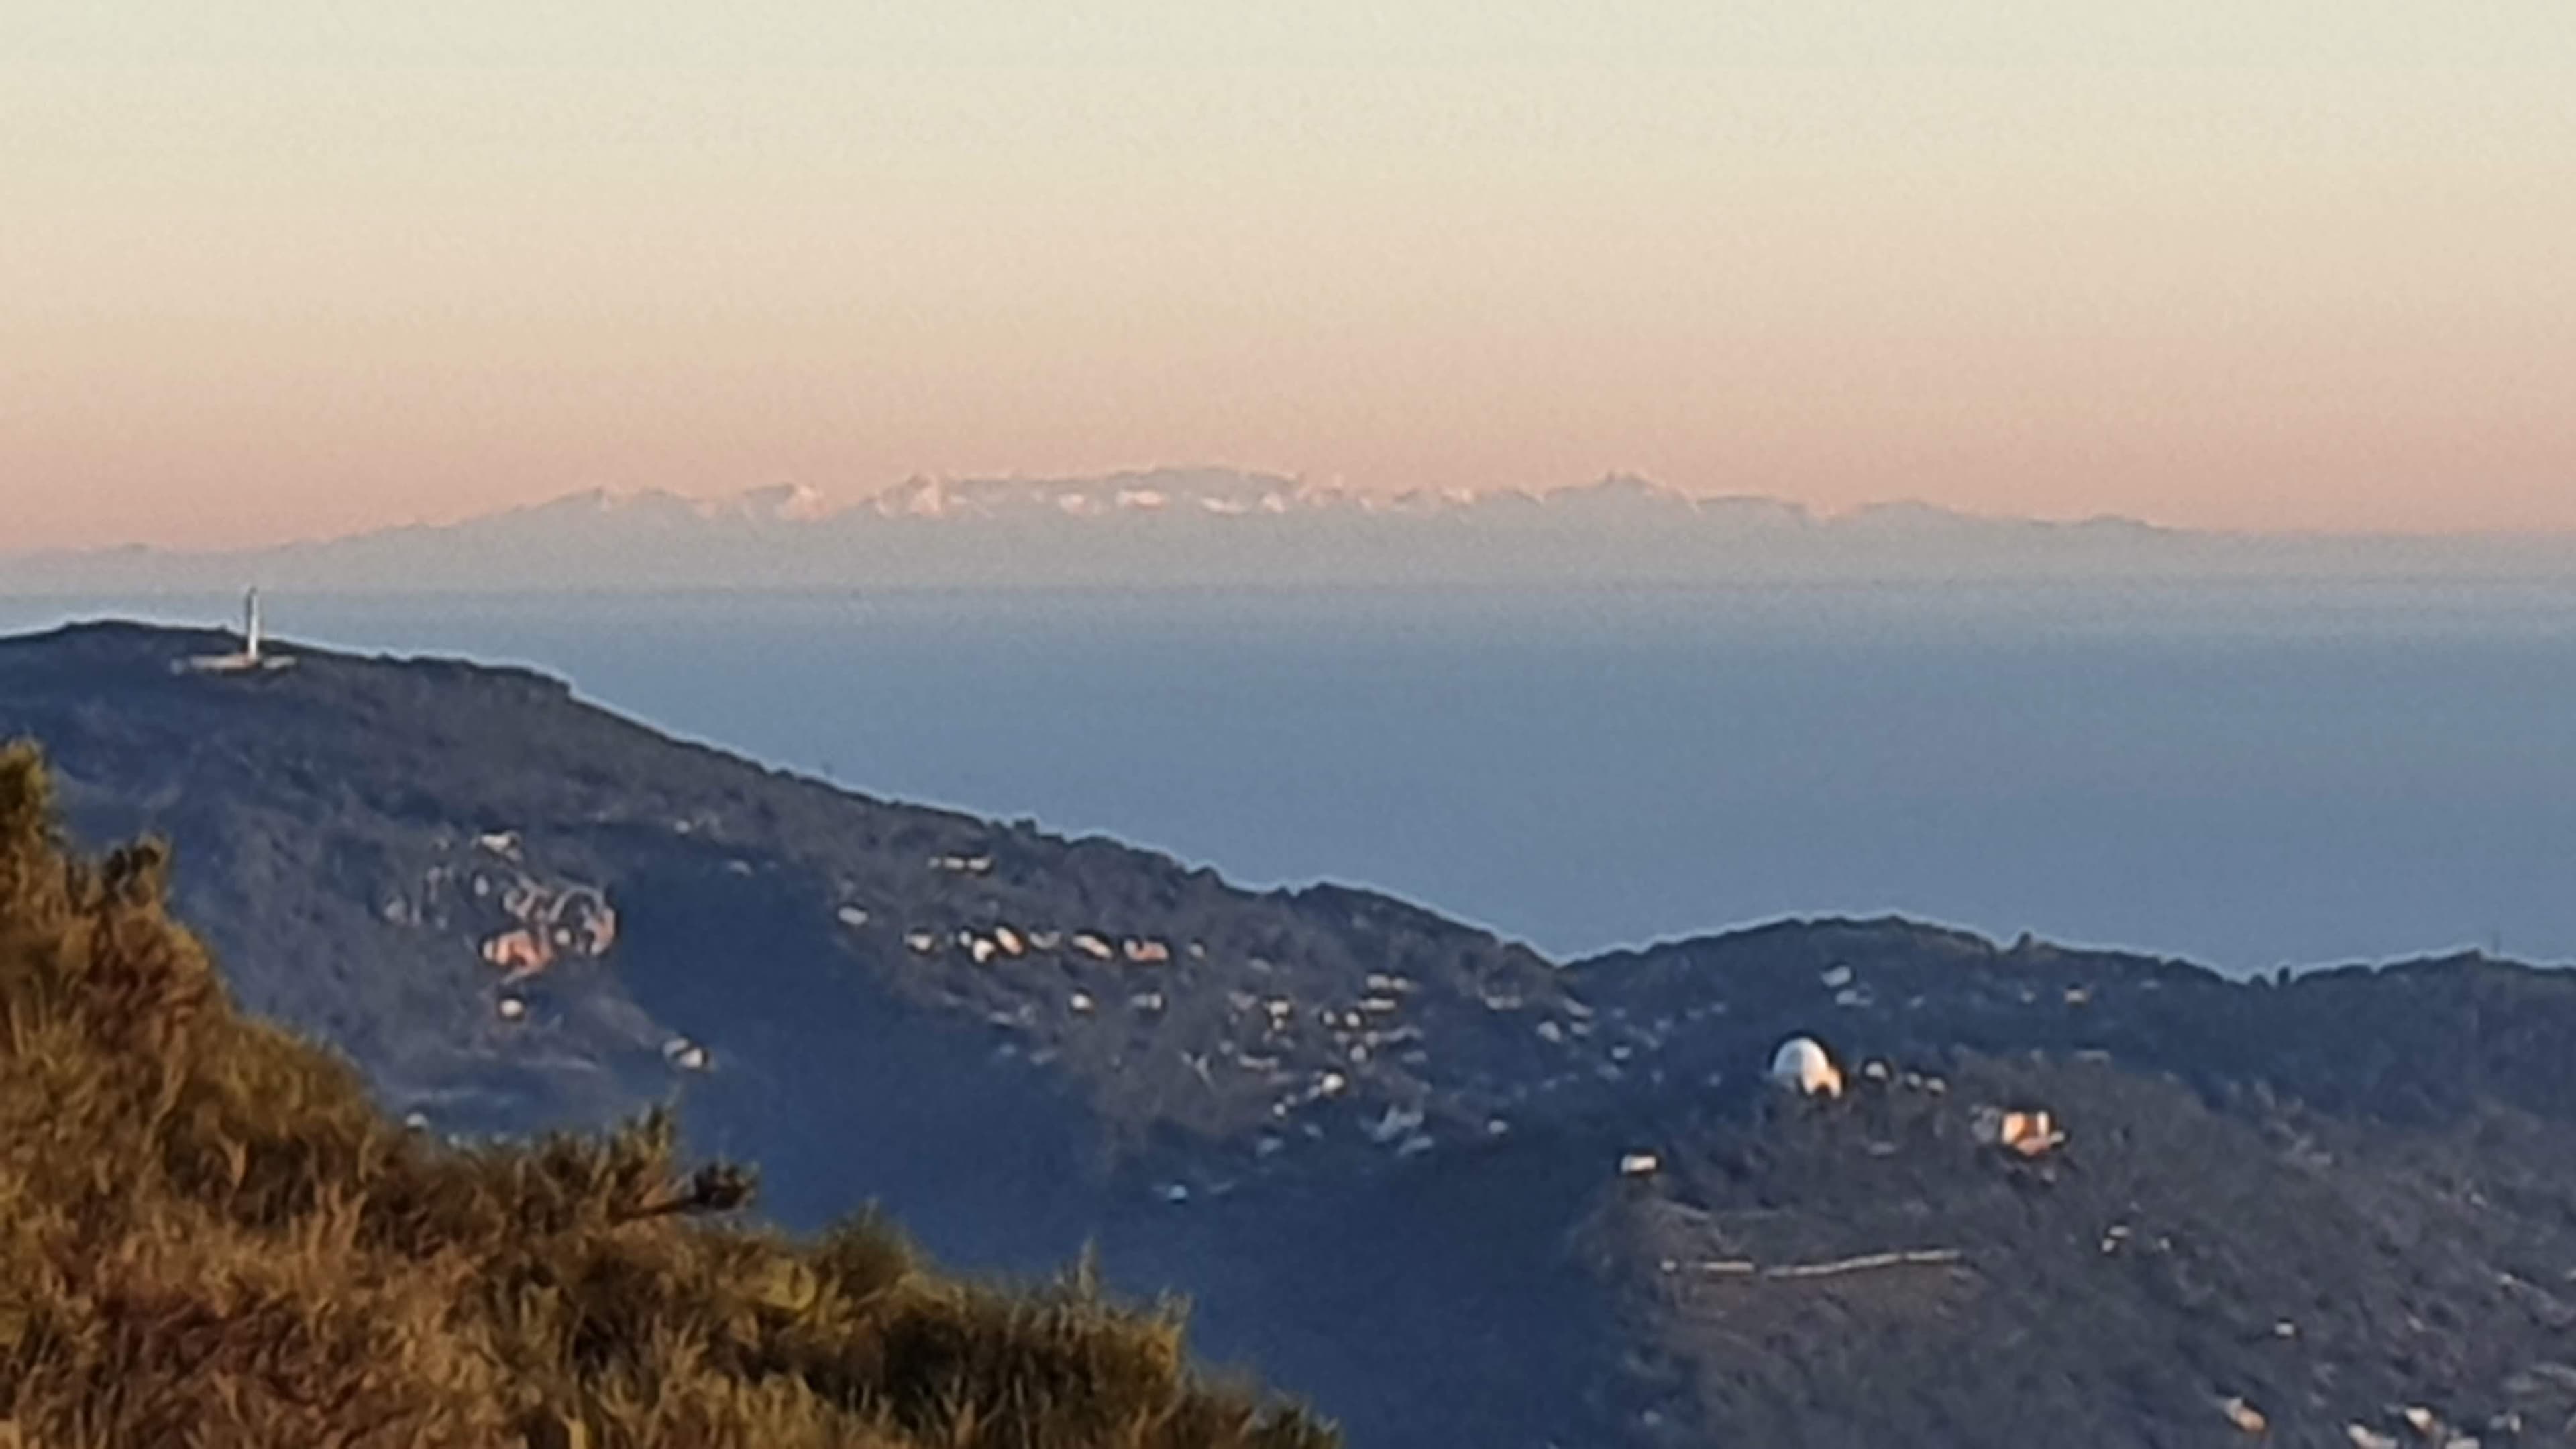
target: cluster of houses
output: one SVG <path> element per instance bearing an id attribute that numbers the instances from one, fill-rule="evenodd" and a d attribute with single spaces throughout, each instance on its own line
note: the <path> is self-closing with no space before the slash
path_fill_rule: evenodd
<path id="1" fill-rule="evenodd" d="M 499 989 L 492 999 L 492 1011 L 503 1023 L 518 1024 L 529 1018 L 529 1002 L 519 987 L 567 960 L 596 960 L 609 954 L 619 940 L 620 916 L 601 888 L 576 882 L 543 880 L 528 868 L 524 841 L 516 831 L 492 830 L 475 836 L 463 857 L 441 861 L 424 870 L 418 891 L 386 899 L 379 913 L 388 924 L 424 929 L 477 931 L 471 938 L 478 957 L 499 975 Z"/>
<path id="2" fill-rule="evenodd" d="M 1227 990 L 1228 1028 L 1208 1049 L 1181 1053 L 1187 1067 L 1215 1087 L 1219 1071 L 1235 1072 L 1270 1094 L 1268 1114 L 1276 1126 L 1256 1139 L 1256 1155 L 1268 1157 L 1285 1148 L 1277 1129 L 1294 1123 L 1309 1137 L 1322 1135 L 1319 1125 L 1301 1119 L 1309 1108 L 1350 1095 L 1355 1074 L 1380 1061 L 1421 1069 L 1430 1063 L 1425 1029 L 1405 1016 L 1419 983 L 1397 972 L 1371 972 L 1350 999 L 1314 1004 L 1282 991 Z M 975 927 L 906 929 L 901 938 L 906 950 L 920 958 L 952 960 L 961 955 L 976 966 L 997 966 L 1023 960 L 1144 970 L 1208 958 L 1206 943 L 1100 930 L 990 923 Z M 1417 1155 L 1433 1146 L 1416 1110 L 1396 1107 L 1361 1124 L 1365 1135 L 1401 1156 Z M 1061 1015 L 1076 1019 L 1100 1019 L 1120 996 L 1102 993 L 1098 978 L 1077 977 L 1064 985 Z M 1048 1013 L 1044 1005 L 1024 998 L 984 1012 L 989 1023 L 1012 1033 L 1035 1030 Z M 1173 1005 L 1173 996 L 1159 984 L 1124 991 L 1125 1014 L 1132 1019 L 1160 1019 Z M 990 855 L 943 854 L 929 858 L 929 868 L 943 874 L 982 875 L 993 869 Z M 865 905 L 847 902 L 834 908 L 837 921 L 851 930 L 862 929 L 878 918 Z M 998 1054 L 1041 1063 L 1055 1059 L 1052 1045 L 1021 1050 L 1006 1042 Z M 1257 957 L 1246 964 L 1258 976 L 1277 969 Z M 1495 1136 L 1508 1128 L 1499 1121 L 1488 1129 Z"/>
<path id="3" fill-rule="evenodd" d="M 509 924 L 483 938 L 477 949 L 486 963 L 503 972 L 506 985 L 543 973 L 562 958 L 602 958 L 615 946 L 618 929 L 618 915 L 599 888 L 575 883 L 547 884 L 525 872 L 523 845 L 516 832 L 498 831 L 479 835 L 475 847 L 507 867 L 506 872 L 475 871 L 470 877 L 470 889 L 477 900 L 494 901 Z"/>
<path id="4" fill-rule="evenodd" d="M 2355 1449 L 2400 1449 L 2409 1443 L 2431 1446 L 2435 1449 L 2480 1449 L 2482 1438 L 2446 1421 L 2430 1405 L 2408 1404 L 2393 1412 L 2394 1423 L 2384 1428 L 2355 1418 L 2344 1425 L 2344 1440 Z M 2243 1434 L 2258 1439 L 2271 1438 L 2272 1426 L 2269 1416 L 2242 1395 L 2227 1395 L 2218 1400 L 2218 1409 L 2227 1422 Z M 2523 1427 L 2520 1414 L 2508 1413 L 2495 1416 L 2488 1423 L 2489 1432 L 2518 1437 Z M 2403 1437 L 2395 1430 L 2402 1424 Z"/>
<path id="5" fill-rule="evenodd" d="M 963 952 L 974 964 L 983 965 L 1030 956 L 1068 952 L 1102 963 L 1124 962 L 1139 966 L 1169 964 L 1175 957 L 1168 942 L 1148 937 L 1129 937 L 1117 940 L 1093 931 L 1021 930 L 1008 925 L 995 925 L 980 929 L 964 928 L 945 933 L 918 928 L 905 933 L 905 944 L 915 955 L 936 956 L 946 947 Z M 871 917 L 862 907 L 844 906 L 835 914 L 845 926 L 864 926 Z M 1204 946 L 1193 944 L 1193 954 L 1204 956 Z"/>

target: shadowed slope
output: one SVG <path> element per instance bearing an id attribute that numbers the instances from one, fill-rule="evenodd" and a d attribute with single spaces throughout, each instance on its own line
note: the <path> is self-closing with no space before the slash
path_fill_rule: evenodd
<path id="1" fill-rule="evenodd" d="M 852 1221 L 806 1243 L 701 1221 L 748 1199 L 748 1177 L 722 1164 L 682 1173 L 667 1118 L 654 1117 L 608 1137 L 466 1151 L 385 1123 L 344 1063 L 232 1009 L 202 948 L 164 913 L 166 851 L 149 841 L 88 862 L 63 851 L 33 751 L 0 751 L 0 1411 L 46 1446 L 336 1444 L 1135 1446 L 1139 1449 L 1316 1449 L 1334 1437 L 1299 1412 L 1201 1381 L 1186 1368 L 1177 1313 L 1106 1305 L 1086 1269 L 1028 1295 L 970 1285 L 929 1272 L 881 1222 Z"/>

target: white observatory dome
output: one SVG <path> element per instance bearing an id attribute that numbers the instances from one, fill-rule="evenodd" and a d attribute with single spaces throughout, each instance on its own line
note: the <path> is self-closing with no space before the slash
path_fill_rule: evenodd
<path id="1" fill-rule="evenodd" d="M 1775 1053 L 1771 1069 L 1773 1080 L 1804 1095 L 1840 1096 L 1843 1088 L 1842 1073 L 1825 1047 L 1811 1037 L 1799 1036 L 1784 1042 Z"/>

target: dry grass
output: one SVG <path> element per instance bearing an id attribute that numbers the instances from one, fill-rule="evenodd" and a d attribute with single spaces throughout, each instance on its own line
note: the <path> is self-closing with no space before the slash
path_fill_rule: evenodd
<path id="1" fill-rule="evenodd" d="M 748 1178 L 723 1166 L 683 1171 L 669 1121 L 650 1118 L 604 1140 L 554 1139 L 530 1147 L 452 1148 L 386 1122 L 343 1062 L 231 1007 L 203 948 L 165 914 L 166 851 L 148 842 L 85 861 L 64 850 L 34 751 L 0 748 L 0 1411 L 30 1445 L 69 1449 L 145 1446 L 764 1446 L 941 1446 L 945 1449 L 1324 1449 L 1337 1437 L 1301 1412 L 1192 1373 L 1173 1306 L 1133 1310 L 1105 1303 L 1087 1269 L 1027 1294 L 967 1283 L 930 1271 L 886 1223 L 857 1219 L 807 1243 L 710 1219 L 746 1199 Z"/>

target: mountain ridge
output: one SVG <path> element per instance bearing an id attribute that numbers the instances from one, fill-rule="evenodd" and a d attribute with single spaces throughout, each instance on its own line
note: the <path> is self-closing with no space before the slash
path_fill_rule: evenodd
<path id="1" fill-rule="evenodd" d="M 623 493 L 597 488 L 445 524 L 411 524 L 277 546 L 211 551 L 123 548 L 0 555 L 0 594 L 227 591 L 249 583 L 335 592 L 540 592 L 684 589 L 1707 586 L 1760 582 L 1998 581 L 2096 585 L 2177 580 L 2547 579 L 2576 575 L 2576 553 L 2563 536 L 2252 534 L 2174 528 L 2116 515 L 2064 521 L 1967 513 L 1919 501 L 1886 502 L 1826 515 L 1792 501 L 1747 494 L 1695 494 L 1628 473 L 1555 489 L 1358 491 L 1293 475 L 1192 465 L 1073 477 L 950 478 L 923 474 L 845 501 L 787 482 L 710 500 L 655 488 Z"/>
<path id="2" fill-rule="evenodd" d="M 615 513 L 654 523 L 841 524 L 894 519 L 988 520 L 999 517 L 1095 518 L 1113 514 L 1204 514 L 1222 517 L 1338 512 L 1378 515 L 1412 515 L 1530 507 L 1608 505 L 1708 514 L 1725 519 L 1828 528 L 1864 522 L 1881 527 L 1908 521 L 1933 526 L 2082 527 L 2106 520 L 2053 521 L 2030 516 L 1983 514 L 1914 499 L 1889 500 L 1826 513 L 1794 500 L 1759 494 L 1684 491 L 1639 474 L 1613 470 L 1591 481 L 1534 490 L 1510 487 L 1365 491 L 1295 475 L 1211 464 L 1178 464 L 1122 469 L 1091 475 L 957 475 L 918 473 L 877 489 L 837 499 L 813 484 L 781 482 L 717 495 L 688 494 L 661 487 L 622 489 L 595 485 L 442 523 L 410 522 L 319 538 L 217 552 L 260 552 L 346 544 L 384 535 L 474 531 L 505 523 Z M 145 545 L 115 545 L 93 549 L 47 550 L 49 556 L 118 552 L 132 548 L 178 553 Z M 2188 532 L 2132 518 L 2113 519 L 2124 527 L 2158 533 Z"/>

